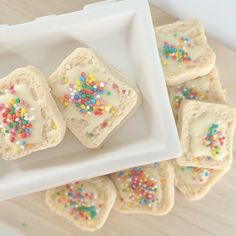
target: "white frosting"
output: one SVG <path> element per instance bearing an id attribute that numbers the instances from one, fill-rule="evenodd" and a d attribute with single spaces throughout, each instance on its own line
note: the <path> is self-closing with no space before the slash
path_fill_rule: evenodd
<path id="1" fill-rule="evenodd" d="M 213 157 L 210 147 L 207 147 L 202 144 L 202 140 L 206 134 L 207 133 L 207 129 L 214 123 L 218 123 L 218 121 L 215 114 L 210 113 L 207 113 L 207 112 L 202 115 L 196 119 L 191 122 L 190 131 L 190 135 L 191 139 L 190 142 L 190 146 L 192 154 L 195 157 L 202 156 L 206 156 Z M 218 159 L 222 159 L 227 153 L 226 149 L 226 145 L 223 145 L 221 151 L 217 156 Z M 222 126 L 223 130 L 226 128 Z"/>
<path id="2" fill-rule="evenodd" d="M 55 84 L 52 90 L 54 94 L 57 98 L 63 98 L 65 94 L 70 94 L 69 84 L 74 84 L 80 77 L 81 72 L 85 72 L 88 75 L 93 74 L 97 81 L 101 81 L 102 82 L 106 81 L 107 85 L 103 88 L 105 92 L 101 96 L 101 98 L 108 102 L 106 104 L 112 104 L 113 107 L 118 107 L 120 103 L 120 97 L 118 91 L 112 87 L 113 82 L 107 81 L 107 74 L 105 78 L 104 77 L 105 75 L 98 69 L 95 66 L 87 65 L 81 68 L 82 67 L 77 66 L 70 69 L 66 71 L 66 78 L 69 82 L 64 84 L 63 83 L 59 84 L 59 83 Z M 74 119 L 81 120 L 87 120 L 87 125 L 84 130 L 89 132 L 93 130 L 96 126 L 100 124 L 107 119 L 111 118 L 112 114 L 110 112 L 106 112 L 102 115 L 96 115 L 92 114 L 85 117 L 83 113 L 82 114 L 71 101 L 66 108 L 65 106 L 62 110 L 63 117 L 68 120 Z M 108 90 L 113 94 L 107 95 Z"/>
<path id="3" fill-rule="evenodd" d="M 186 34 L 177 33 L 177 34 L 176 38 L 173 33 L 173 32 L 169 33 L 161 34 L 158 35 L 159 47 L 159 48 L 162 53 L 164 42 L 166 41 L 171 45 L 175 46 L 175 48 L 178 44 L 178 39 L 182 37 L 188 37 L 188 32 L 184 33 Z M 198 44 L 194 44 L 194 42 L 190 37 L 190 45 L 192 46 L 186 46 L 187 51 L 192 61 L 194 61 L 200 57 L 205 49 L 204 46 Z M 165 60 L 167 63 L 164 67 L 170 72 L 176 72 L 176 70 L 180 70 L 180 68 L 184 70 L 185 69 L 190 65 L 191 65 L 191 62 L 184 64 L 186 63 L 180 63 L 181 68 L 180 66 L 179 68 L 179 64 L 174 60 L 170 58 L 168 59 L 164 58 L 166 57 L 160 53 L 161 56 L 164 62 Z"/>
<path id="4" fill-rule="evenodd" d="M 26 85 L 22 84 L 18 85 L 17 84 L 14 88 L 15 90 L 15 94 L 7 93 L 0 95 L 0 103 L 8 104 L 9 100 L 12 99 L 21 98 L 19 99 L 23 100 L 29 104 L 31 108 L 35 108 L 34 109 L 33 111 L 28 111 L 29 115 L 33 115 L 36 119 L 32 121 L 31 120 L 32 125 L 31 132 L 31 136 L 27 137 L 26 140 L 28 144 L 34 144 L 41 143 L 43 140 L 42 133 L 43 125 L 44 121 L 41 113 L 41 109 L 42 109 L 44 105 L 42 100 L 40 100 L 36 101 L 32 95 L 31 91 L 30 90 Z M 12 145 L 15 144 L 9 141 L 9 136 L 10 135 L 6 134 L 4 135 L 5 143 L 6 143 L 10 144 L 8 145 Z M 1 119 L 0 122 L 2 126 L 2 119 Z"/>

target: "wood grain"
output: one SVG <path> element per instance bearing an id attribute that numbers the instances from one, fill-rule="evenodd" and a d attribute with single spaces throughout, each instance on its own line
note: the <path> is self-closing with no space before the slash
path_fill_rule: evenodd
<path id="1" fill-rule="evenodd" d="M 140 236 L 144 235 L 153 236 L 170 236 L 174 235 L 181 236 L 189 235 L 194 236 L 222 235 L 227 236 L 236 235 L 236 187 L 235 183 L 236 177 L 236 165 L 235 161 L 230 171 L 222 178 L 203 200 L 195 202 L 190 202 L 186 200 L 176 191 L 175 205 L 174 208 L 168 215 L 160 217 L 137 215 L 122 214 L 112 211 L 108 220 L 103 228 L 92 235 L 96 236 L 119 236 L 117 235 L 128 236 L 133 235 Z M 0 203 L 0 220 L 18 229 L 27 235 L 34 236 L 62 236 L 91 235 L 91 233 L 83 232 L 49 210 L 44 201 L 44 192 L 41 192 Z M 93 0 L 45 0 L 41 1 L 31 0 L 0 0 L 0 24 L 14 24 L 28 21 L 38 17 L 50 14 L 57 14 L 79 10 L 85 5 L 96 1 Z M 236 106 L 236 96 L 235 92 L 236 84 L 236 53 L 215 41 L 210 39 L 210 43 L 217 55 L 217 64 L 222 82 L 226 88 L 229 102 Z M 159 25 L 175 21 L 175 19 L 160 11 L 158 8 L 151 7 L 154 25 Z"/>

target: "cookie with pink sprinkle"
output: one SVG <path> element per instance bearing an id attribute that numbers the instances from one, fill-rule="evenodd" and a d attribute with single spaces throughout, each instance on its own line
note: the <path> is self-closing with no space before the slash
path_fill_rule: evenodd
<path id="1" fill-rule="evenodd" d="M 47 190 L 46 195 L 46 202 L 49 207 L 59 215 L 74 223 L 78 227 L 83 230 L 89 231 L 93 231 L 97 230 L 102 227 L 106 220 L 115 201 L 116 195 L 116 191 L 111 181 L 108 177 L 104 176 L 83 181 L 76 181 L 53 189 Z"/>
<path id="2" fill-rule="evenodd" d="M 168 213 L 172 208 L 174 204 L 174 172 L 172 166 L 169 165 L 168 161 L 161 162 L 144 166 L 136 167 L 115 173 L 111 175 L 113 182 L 116 187 L 117 191 L 117 198 L 114 207 L 117 210 L 124 213 L 137 213 L 157 215 L 163 215 Z"/>

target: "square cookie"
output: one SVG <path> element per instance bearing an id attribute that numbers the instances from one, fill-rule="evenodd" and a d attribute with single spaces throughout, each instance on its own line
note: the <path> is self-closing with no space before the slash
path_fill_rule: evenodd
<path id="1" fill-rule="evenodd" d="M 202 167 L 216 169 L 225 169 L 232 161 L 232 151 L 234 131 L 236 120 L 236 110 L 228 105 L 209 103 L 193 100 L 186 100 L 180 105 L 178 126 L 181 145 L 182 145 L 182 155 L 177 160 L 178 164 L 182 166 L 187 166 Z"/>
<path id="2" fill-rule="evenodd" d="M 222 87 L 220 81 L 218 77 L 218 73 L 216 68 L 214 68 L 210 73 L 206 75 L 183 83 L 175 86 L 168 86 L 168 88 L 169 96 L 173 112 L 176 119 L 177 120 L 179 108 L 181 104 L 182 101 L 187 99 L 192 100 L 197 100 L 213 102 L 224 103 L 226 102 L 225 91 Z"/>
<path id="3" fill-rule="evenodd" d="M 213 70 L 215 63 L 215 54 L 209 46 L 207 42 L 204 30 L 202 23 L 197 20 L 187 20 L 185 21 L 178 21 L 172 24 L 165 25 L 161 26 L 155 28 L 158 46 L 165 76 L 166 81 L 168 85 L 176 85 L 195 78 L 201 76 L 208 74 L 209 72 Z"/>
<path id="4" fill-rule="evenodd" d="M 52 89 L 52 92 L 59 108 L 66 122 L 67 126 L 83 145 L 88 148 L 98 148 L 107 140 L 114 130 L 118 129 L 125 121 L 134 112 L 141 102 L 141 96 L 139 91 L 135 84 L 131 83 L 127 78 L 110 65 L 106 63 L 88 48 L 78 48 L 70 54 L 52 74 L 49 78 L 49 84 Z"/>
<path id="5" fill-rule="evenodd" d="M 90 231 L 94 231 L 100 229 L 104 224 L 111 210 L 116 198 L 116 191 L 114 186 L 109 178 L 105 176 L 82 181 L 77 181 L 66 185 L 51 189 L 47 190 L 46 195 L 46 202 L 49 207 L 59 215 L 63 216 L 68 220 L 73 222 L 76 226 L 83 230 Z"/>
<path id="6" fill-rule="evenodd" d="M 4 78 L 0 79 L 0 135 L 1 139 L 0 146 L 0 151 L 1 155 L 4 160 L 12 160 L 20 158 L 34 152 L 58 145 L 62 140 L 65 134 L 66 126 L 64 121 L 50 93 L 50 89 L 43 74 L 35 68 L 31 66 L 17 69 Z"/>
<path id="7" fill-rule="evenodd" d="M 177 161 L 173 161 L 173 163 L 175 170 L 175 185 L 178 190 L 183 194 L 185 198 L 191 201 L 198 200 L 202 199 L 208 192 L 223 176 L 229 169 L 230 165 L 226 167 L 223 169 L 215 169 L 198 167 L 194 167 L 188 166 L 189 167 L 180 166 L 175 162 Z"/>
<path id="8" fill-rule="evenodd" d="M 172 208 L 174 204 L 174 172 L 172 166 L 166 161 L 161 162 L 145 166 L 137 167 L 115 173 L 111 175 L 114 184 L 117 190 L 117 198 L 114 207 L 115 210 L 125 213 L 139 213 L 144 214 L 163 215 L 168 213 Z"/>

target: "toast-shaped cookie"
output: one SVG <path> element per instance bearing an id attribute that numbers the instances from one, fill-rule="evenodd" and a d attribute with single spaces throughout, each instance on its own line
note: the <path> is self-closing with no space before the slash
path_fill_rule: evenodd
<path id="1" fill-rule="evenodd" d="M 136 213 L 158 215 L 163 215 L 168 213 L 172 208 L 174 204 L 174 171 L 171 165 L 167 161 L 163 161 L 158 163 L 145 166 L 137 167 L 115 173 L 111 175 L 113 182 L 116 187 L 117 191 L 117 198 L 114 207 L 114 209 L 123 213 Z"/>
<path id="2" fill-rule="evenodd" d="M 209 191 L 222 177 L 229 169 L 230 165 L 222 169 L 200 168 L 202 167 L 186 167 L 180 166 L 175 162 L 177 161 L 173 161 L 173 164 L 175 168 L 175 185 L 178 190 L 183 194 L 185 198 L 191 201 L 198 200 L 202 199 Z"/>
<path id="3" fill-rule="evenodd" d="M 173 86 L 184 82 L 207 74 L 214 69 L 215 61 L 215 54 L 209 46 L 207 42 L 202 23 L 197 20 L 187 20 L 185 21 L 178 21 L 172 24 L 165 25 L 161 26 L 155 28 L 158 46 L 165 76 L 167 84 Z"/>
<path id="4" fill-rule="evenodd" d="M 20 158 L 37 151 L 55 146 L 61 142 L 65 134 L 66 126 L 64 121 L 50 93 L 50 89 L 48 86 L 47 81 L 43 74 L 35 68 L 31 66 L 17 69 L 4 78 L 0 79 L 0 151 L 1 155 L 4 160 L 12 160 Z"/>
<path id="5" fill-rule="evenodd" d="M 66 185 L 51 189 L 46 191 L 46 202 L 49 207 L 58 214 L 73 222 L 76 226 L 83 230 L 90 231 L 94 231 L 100 229 L 104 224 L 111 210 L 116 198 L 116 191 L 114 186 L 109 178 L 105 176 L 96 178 L 83 181 L 75 182 Z"/>
<path id="6" fill-rule="evenodd" d="M 97 148 L 101 146 L 112 132 L 120 126 L 136 109 L 140 104 L 141 100 L 140 93 L 137 87 L 129 81 L 126 77 L 122 75 L 96 55 L 90 49 L 84 48 L 78 48 L 67 57 L 49 78 L 49 83 L 52 89 L 53 94 L 66 122 L 67 126 L 83 145 L 89 148 Z"/>
<path id="7" fill-rule="evenodd" d="M 193 100 L 186 100 L 180 105 L 178 127 L 181 145 L 182 145 L 182 153 L 181 157 L 177 158 L 177 163 L 182 166 L 188 166 L 209 168 L 216 169 L 225 169 L 232 161 L 232 151 L 234 131 L 236 120 L 236 110 L 228 105 L 209 103 Z"/>
<path id="8" fill-rule="evenodd" d="M 193 100 L 197 100 L 213 102 L 220 103 L 226 103 L 225 91 L 222 87 L 220 81 L 218 77 L 218 73 L 216 68 L 214 68 L 210 73 L 206 75 L 183 83 L 175 86 L 168 86 L 168 88 L 169 96 L 173 112 L 176 119 L 177 120 L 178 111 L 182 101 L 186 99 Z"/>

